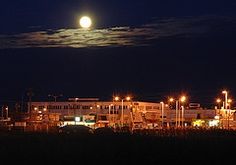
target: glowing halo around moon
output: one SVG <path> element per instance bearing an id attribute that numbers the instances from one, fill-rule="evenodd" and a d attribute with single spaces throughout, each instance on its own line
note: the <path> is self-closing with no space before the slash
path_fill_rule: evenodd
<path id="1" fill-rule="evenodd" d="M 84 28 L 90 28 L 92 24 L 92 22 L 91 18 L 87 16 L 82 16 L 84 17 L 81 17 L 79 22 L 81 27 Z"/>

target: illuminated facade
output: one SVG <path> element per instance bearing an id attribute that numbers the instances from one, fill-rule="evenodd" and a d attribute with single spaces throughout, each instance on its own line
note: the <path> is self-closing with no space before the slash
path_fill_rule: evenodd
<path id="1" fill-rule="evenodd" d="M 120 101 L 100 101 L 97 99 L 89 99 L 87 100 L 73 100 L 62 102 L 31 102 L 31 112 L 34 113 L 36 112 L 45 113 L 59 114 L 60 118 L 60 121 L 64 122 L 64 124 L 81 124 L 89 126 L 93 123 L 97 125 L 98 127 L 107 125 L 110 126 L 122 126 L 120 125 L 130 126 L 134 128 L 149 128 L 172 127 L 176 127 L 177 123 L 180 126 L 199 126 L 195 123 L 202 123 L 200 122 L 195 122 L 198 120 L 203 120 L 208 123 L 207 126 L 218 126 L 216 121 L 217 111 L 214 109 L 203 109 L 199 106 L 195 107 L 187 107 L 184 109 L 184 113 L 180 110 L 176 117 L 176 110 L 170 108 L 165 103 L 163 107 L 161 103 L 146 102 L 136 101 L 124 101 L 123 103 Z M 88 120 L 89 116 L 94 116 L 94 120 Z"/>
<path id="2" fill-rule="evenodd" d="M 121 101 L 113 101 L 109 102 L 103 101 L 94 100 L 90 101 L 77 101 L 55 102 L 31 102 L 31 112 L 33 113 L 37 112 L 44 113 L 51 113 L 60 114 L 60 119 L 63 121 L 68 118 L 73 118 L 78 121 L 79 117 L 91 115 L 91 116 L 96 115 L 96 123 L 101 124 L 119 125 L 123 122 L 124 125 L 130 125 L 130 123 L 143 123 L 144 117 L 142 113 L 152 112 L 156 113 L 154 119 L 157 120 L 160 112 L 160 108 L 161 108 L 159 103 L 142 102 L 130 101 L 123 101 L 123 109 Z M 30 106 L 29 109 L 30 112 Z M 123 116 L 123 121 L 122 119 Z"/>

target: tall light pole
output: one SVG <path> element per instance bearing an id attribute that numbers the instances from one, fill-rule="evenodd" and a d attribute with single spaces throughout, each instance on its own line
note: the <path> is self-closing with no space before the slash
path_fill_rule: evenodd
<path id="1" fill-rule="evenodd" d="M 170 98 L 169 100 L 170 104 L 173 103 L 174 99 L 175 98 Z"/>
<path id="2" fill-rule="evenodd" d="M 178 123 L 179 117 L 179 112 L 178 114 L 179 110 L 179 99 L 175 100 L 174 98 L 170 98 L 169 101 L 170 103 L 171 101 L 171 103 L 175 101 L 175 112 L 176 110 L 175 119 L 175 128 L 178 128 L 179 124 L 178 125 L 179 121 Z"/>
<path id="3" fill-rule="evenodd" d="M 217 113 L 219 117 L 219 127 L 221 127 L 221 120 L 220 122 L 221 118 L 221 104 L 222 100 L 218 98 L 217 100 L 216 98 L 216 103 L 218 104 L 219 108 L 219 110 L 217 107 L 218 111 Z M 223 106 L 224 106 L 224 105 L 223 104 Z"/>
<path id="4" fill-rule="evenodd" d="M 184 105 L 181 106 L 182 112 L 182 127 L 184 127 Z M 180 99 L 180 100 L 183 104 L 186 100 L 186 96 L 182 96 Z"/>
<path id="5" fill-rule="evenodd" d="M 124 99 L 121 99 L 122 104 L 121 107 L 122 105 L 121 116 L 121 125 L 123 128 L 124 122 Z"/>
<path id="6" fill-rule="evenodd" d="M 220 109 L 221 109 L 221 105 L 220 102 L 221 104 L 221 99 L 217 98 L 219 99 L 216 99 L 216 103 L 218 104 L 219 108 Z"/>
<path id="7" fill-rule="evenodd" d="M 231 108 L 232 99 L 228 99 L 228 106 L 229 104 L 228 114 L 227 121 L 228 119 L 227 126 L 229 130 L 229 121 Z"/>
<path id="8" fill-rule="evenodd" d="M 175 126 L 176 128 L 180 126 L 182 126 L 183 128 L 184 124 L 184 108 L 183 104 L 182 107 L 180 103 L 184 103 L 186 100 L 186 96 L 181 96 L 180 98 L 176 100 L 176 109 L 175 122 Z M 172 98 L 170 98 L 169 101 L 172 102 L 175 100 Z M 182 110 L 182 114 L 181 113 Z M 182 117 L 180 116 L 182 115 Z"/>
<path id="9" fill-rule="evenodd" d="M 228 97 L 228 93 L 225 89 L 223 92 L 222 90 L 222 94 L 226 95 L 225 96 L 225 105 L 224 109 L 226 110 L 228 105 L 228 99 L 227 101 Z"/>
<path id="10" fill-rule="evenodd" d="M 184 106 L 182 104 L 181 108 L 182 112 L 182 129 L 184 126 Z"/>
<path id="11" fill-rule="evenodd" d="M 177 127 L 177 107 L 178 105 L 177 105 L 178 104 L 176 100 L 176 106 L 175 109 L 176 109 L 176 116 L 175 116 L 175 127 Z M 171 97 L 171 98 L 169 98 L 170 105 L 174 102 L 174 98 Z M 171 115 L 170 115 L 170 121 L 171 121 Z M 172 106 L 169 106 L 172 107 Z M 170 114 L 172 114 L 170 113 Z M 172 108 L 171 108 L 172 109 Z"/>
<path id="12" fill-rule="evenodd" d="M 120 97 L 119 99 L 119 96 L 115 96 L 113 99 L 113 101 L 117 101 L 115 102 L 119 101 Z"/>
<path id="13" fill-rule="evenodd" d="M 121 119 L 120 117 L 121 121 L 121 125 L 123 128 L 124 122 L 124 100 L 129 101 L 131 100 L 131 97 L 129 96 L 126 97 L 121 99 Z M 119 101 L 120 99 L 117 95 L 114 99 L 115 101 Z"/>
<path id="14" fill-rule="evenodd" d="M 161 118 L 162 116 L 161 121 L 161 128 L 163 129 L 164 120 L 163 116 L 164 118 L 164 102 L 160 102 L 161 106 Z"/>
<path id="15" fill-rule="evenodd" d="M 8 106 L 4 109 L 6 109 L 6 119 L 8 119 Z"/>
<path id="16" fill-rule="evenodd" d="M 231 108 L 232 99 L 228 99 L 228 106 L 230 110 Z"/>
<path id="17" fill-rule="evenodd" d="M 228 106 L 228 91 L 224 90 L 223 92 L 222 90 L 222 94 L 226 95 L 225 96 L 224 108 L 225 112 L 227 112 Z M 224 118 L 225 118 L 225 117 L 224 116 Z"/>
<path id="18" fill-rule="evenodd" d="M 178 112 L 179 106 L 179 102 L 180 101 L 176 100 L 176 129 L 178 126 Z"/>

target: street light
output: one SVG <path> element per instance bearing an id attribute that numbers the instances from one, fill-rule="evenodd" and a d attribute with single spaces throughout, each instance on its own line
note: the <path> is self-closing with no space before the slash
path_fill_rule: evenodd
<path id="1" fill-rule="evenodd" d="M 176 99 L 176 117 L 175 124 L 176 128 L 180 126 L 181 126 L 181 121 L 182 121 L 182 126 L 184 125 L 184 106 L 180 106 L 180 103 L 184 103 L 186 100 L 187 99 L 186 96 L 182 96 L 178 99 Z M 175 100 L 174 98 L 170 98 L 169 101 L 169 102 L 173 102 Z M 182 120 L 181 119 L 180 111 L 180 107 L 182 111 Z"/>
<path id="2" fill-rule="evenodd" d="M 174 109 L 173 108 L 174 97 L 173 99 L 172 97 L 168 99 L 169 107 L 170 109 Z"/>
<path id="3" fill-rule="evenodd" d="M 8 119 L 8 106 L 5 108 L 6 112 L 6 119 Z"/>
<path id="4" fill-rule="evenodd" d="M 216 100 L 217 105 L 218 103 L 219 108 L 217 113 L 219 117 L 219 128 L 221 125 L 220 119 L 221 113 L 221 104 L 222 100 L 218 98 Z M 223 106 L 224 106 L 224 105 L 223 104 Z"/>
<path id="5" fill-rule="evenodd" d="M 221 109 L 220 105 L 221 101 L 221 99 L 217 98 L 219 99 L 216 99 L 217 104 L 218 102 L 219 109 Z"/>
<path id="6" fill-rule="evenodd" d="M 161 118 L 162 116 L 161 124 L 161 128 L 163 129 L 164 120 L 163 116 L 164 118 L 164 102 L 160 102 L 161 106 Z"/>
<path id="7" fill-rule="evenodd" d="M 230 110 L 231 108 L 232 99 L 228 99 L 228 104 Z"/>
<path id="8" fill-rule="evenodd" d="M 170 98 L 169 101 L 172 102 L 174 101 L 174 98 Z"/>
<path id="9" fill-rule="evenodd" d="M 126 97 L 121 99 L 121 105 L 122 103 L 121 107 L 122 105 L 121 116 L 121 125 L 123 128 L 124 122 L 124 100 L 129 101 L 131 100 L 131 97 L 129 96 Z M 119 101 L 120 99 L 120 97 L 116 96 L 114 98 L 115 101 Z"/>
<path id="10" fill-rule="evenodd" d="M 228 115 L 227 120 L 228 120 L 227 124 L 228 126 L 227 126 L 229 130 L 229 122 L 231 108 L 232 99 L 228 99 L 228 107 L 229 107 L 228 111 Z"/>
<path id="11" fill-rule="evenodd" d="M 178 106 L 178 100 L 176 100 L 176 104 L 175 109 L 176 109 L 175 122 L 175 126 L 177 129 L 178 123 L 178 108 L 179 104 Z M 175 101 L 175 99 L 171 97 L 169 100 L 170 104 L 171 103 Z"/>
<path id="12" fill-rule="evenodd" d="M 224 108 L 223 106 L 224 109 L 226 113 L 227 112 L 228 106 L 228 93 L 225 89 L 223 92 L 222 90 L 222 94 L 226 95 L 225 96 Z M 224 118 L 225 118 L 225 117 L 224 116 Z"/>
<path id="13" fill-rule="evenodd" d="M 186 96 L 182 96 L 180 99 L 181 102 L 185 102 L 186 100 Z"/>
<path id="14" fill-rule="evenodd" d="M 182 112 L 182 127 L 184 127 L 184 106 L 183 105 L 181 106 Z M 180 101 L 182 103 L 184 103 L 186 100 L 186 96 L 181 96 Z"/>
<path id="15" fill-rule="evenodd" d="M 227 109 L 228 101 L 227 102 L 228 93 L 225 89 L 223 92 L 222 90 L 222 94 L 226 95 L 225 96 L 225 105 L 224 109 Z"/>
<path id="16" fill-rule="evenodd" d="M 115 97 L 114 98 L 115 101 L 119 101 L 120 98 L 117 96 Z"/>
<path id="17" fill-rule="evenodd" d="M 223 92 L 222 90 L 222 94 L 226 95 L 225 96 L 225 104 L 224 108 L 227 113 L 227 126 L 229 130 L 229 118 L 231 106 L 230 104 L 232 101 L 232 99 L 228 99 L 228 91 L 224 90 Z"/>

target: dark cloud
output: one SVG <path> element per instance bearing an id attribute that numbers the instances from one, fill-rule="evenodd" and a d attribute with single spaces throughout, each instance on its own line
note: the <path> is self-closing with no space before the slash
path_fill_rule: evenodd
<path id="1" fill-rule="evenodd" d="M 196 36 L 199 37 L 211 34 L 213 32 L 217 33 L 220 32 L 228 31 L 228 29 L 224 29 L 225 24 L 227 28 L 231 27 L 235 27 L 235 19 L 227 17 L 220 17 L 207 16 L 203 17 L 194 17 L 174 18 L 162 19 L 157 20 L 152 23 L 148 24 L 138 27 L 115 27 L 99 29 L 83 30 L 85 29 L 63 29 L 51 30 L 53 29 L 18 34 L 12 35 L 0 35 L 0 49 L 13 48 L 18 48 L 41 47 L 71 47 L 75 48 L 98 47 L 123 46 L 137 46 L 150 45 L 154 43 L 154 41 L 164 37 L 192 37 Z"/>

